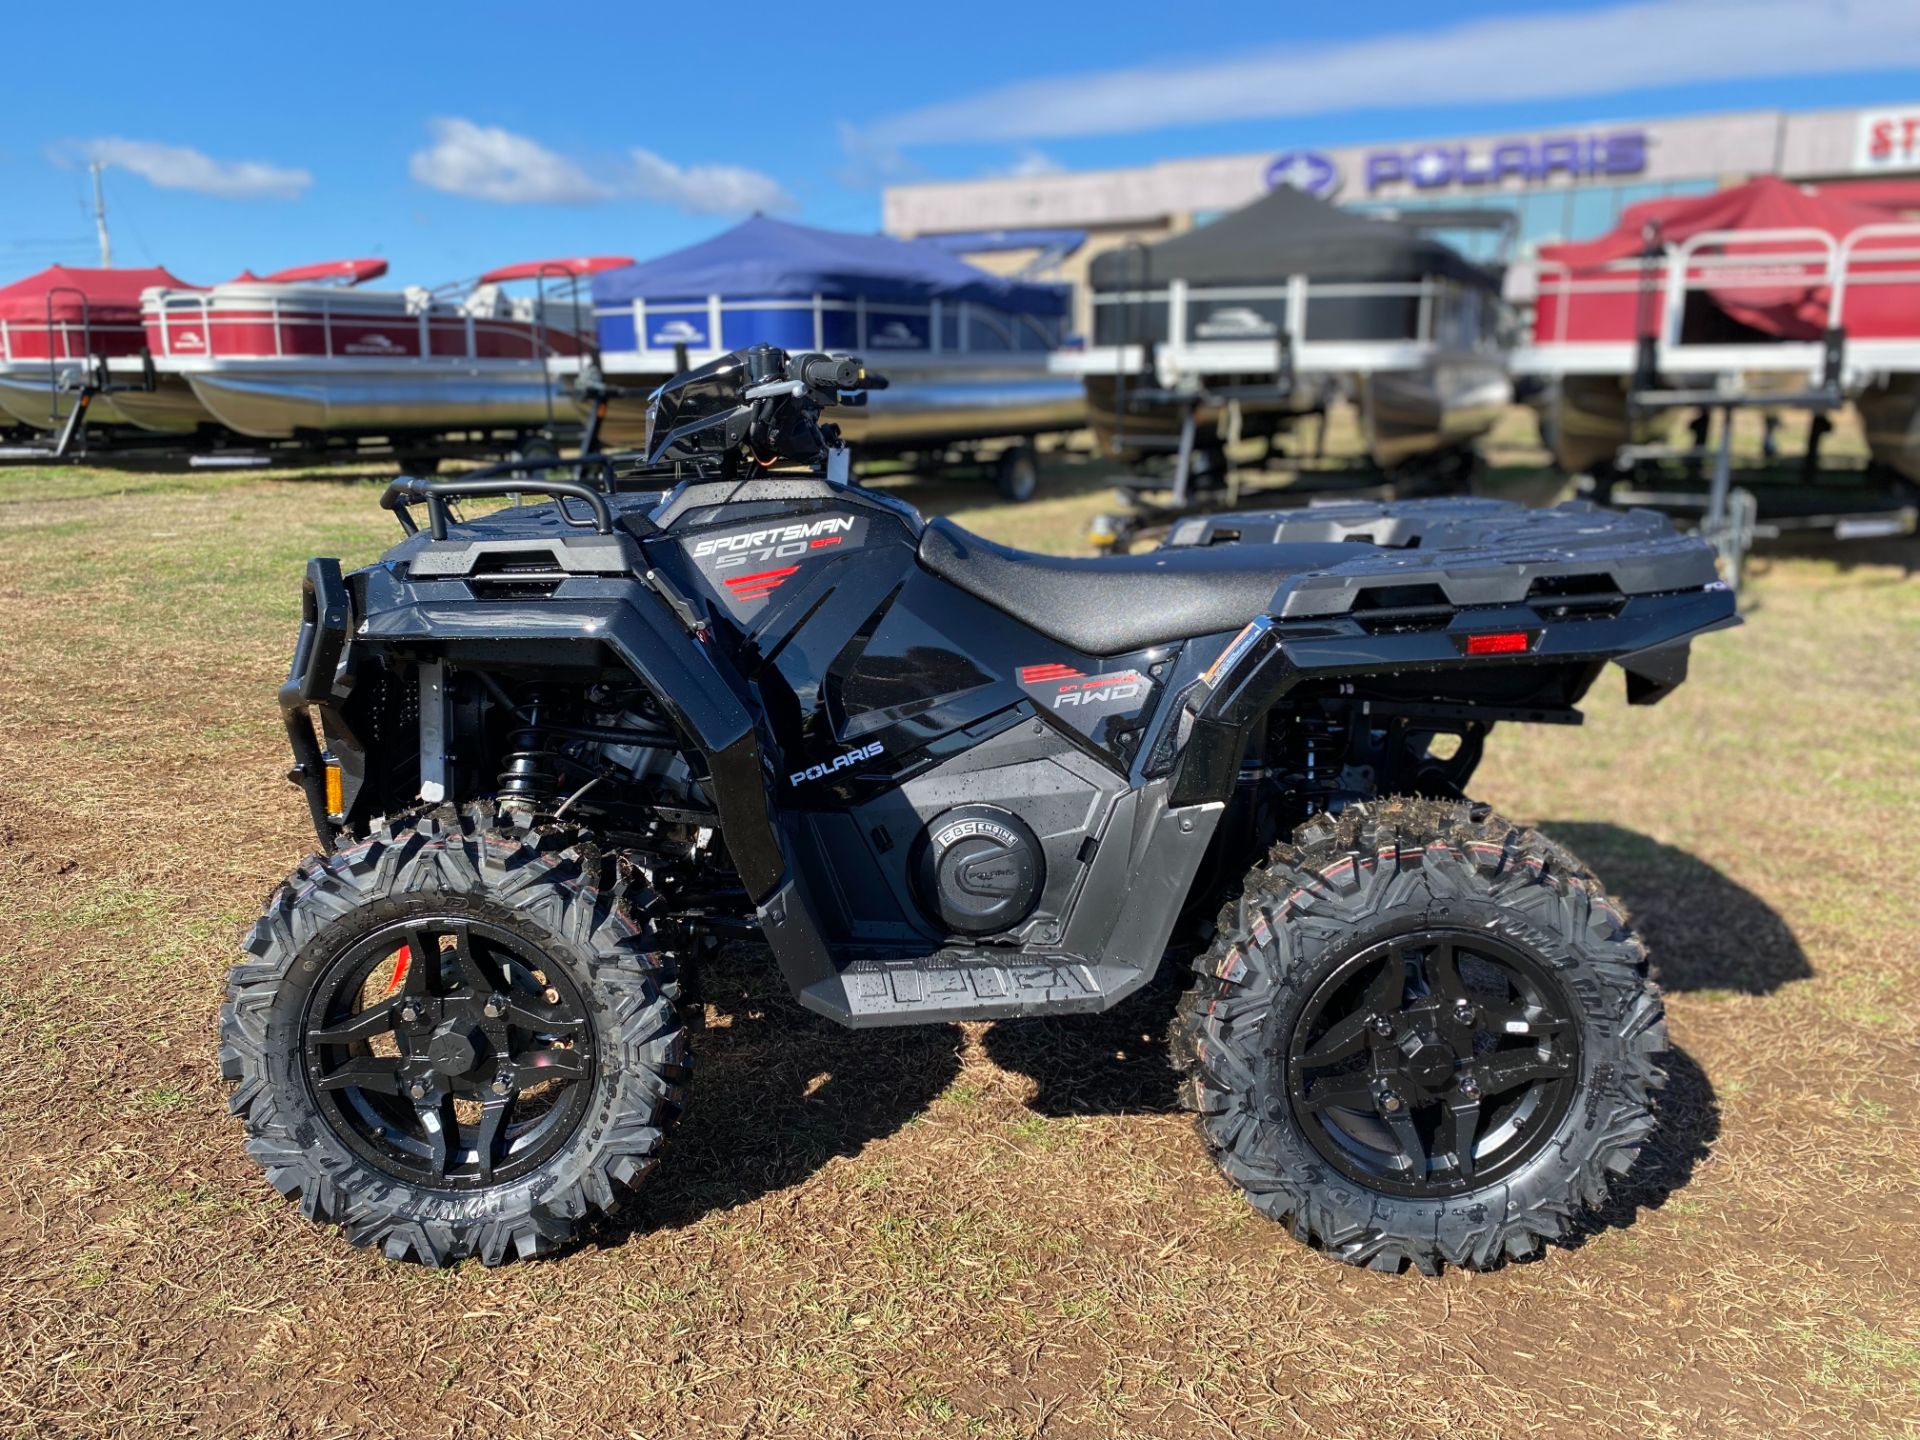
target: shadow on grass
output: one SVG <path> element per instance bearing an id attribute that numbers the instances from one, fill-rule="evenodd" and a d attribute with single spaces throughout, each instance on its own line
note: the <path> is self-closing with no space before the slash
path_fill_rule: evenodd
<path id="1" fill-rule="evenodd" d="M 770 953 L 756 945 L 736 944 L 705 964 L 690 1011 L 705 1003 L 708 1019 L 692 1036 L 690 1100 L 655 1173 L 592 1238 L 615 1244 L 627 1234 L 678 1228 L 802 1182 L 836 1156 L 850 1156 L 916 1118 L 951 1084 L 959 1069 L 957 1028 L 946 1025 L 855 1032 L 803 1009 L 794 1001 Z"/>
<path id="2" fill-rule="evenodd" d="M 988 1030 L 983 1044 L 993 1061 L 1003 1069 L 1027 1075 L 1038 1088 L 1028 1108 L 1049 1116 L 1166 1113 L 1177 1109 L 1176 1076 L 1169 1059 L 1168 1035 L 1177 1003 L 1192 977 L 1186 965 L 1170 957 L 1147 986 L 1108 1012 L 1089 1016 L 1000 1021 Z"/>
<path id="3" fill-rule="evenodd" d="M 1612 1178 L 1607 1202 L 1597 1208 L 1579 1214 L 1563 1244 L 1575 1249 L 1608 1230 L 1631 1228 L 1642 1209 L 1659 1209 L 1672 1194 L 1685 1188 L 1699 1163 L 1706 1159 L 1720 1132 L 1720 1107 L 1716 1092 L 1704 1070 L 1683 1047 L 1674 1046 L 1659 1061 L 1669 1080 L 1658 1101 L 1658 1124 L 1625 1175 Z"/>
<path id="4" fill-rule="evenodd" d="M 1626 905 L 1633 923 L 1649 946 L 1661 985 L 1669 992 L 1716 990 L 1763 995 L 1814 973 L 1807 955 L 1783 919 L 1769 904 L 1691 853 L 1613 824 L 1546 821 L 1540 828 L 1568 846 L 1596 872 L 1609 893 Z"/>

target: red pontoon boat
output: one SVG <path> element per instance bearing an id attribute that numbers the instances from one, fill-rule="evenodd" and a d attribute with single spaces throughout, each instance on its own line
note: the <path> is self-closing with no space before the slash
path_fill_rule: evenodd
<path id="1" fill-rule="evenodd" d="M 506 266 L 481 276 L 466 293 L 365 290 L 356 286 L 385 272 L 383 260 L 334 262 L 259 279 L 245 278 L 206 289 L 160 288 L 143 297 L 145 336 L 158 372 L 181 377 L 218 422 L 243 435 L 274 440 L 298 436 L 529 430 L 572 416 L 570 399 L 549 360 L 579 355 L 592 341 L 593 311 L 577 295 L 579 278 L 632 262 L 624 257 L 583 257 Z M 532 296 L 510 296 L 501 287 L 514 282 L 533 282 Z"/>
<path id="2" fill-rule="evenodd" d="M 1635 437 L 1635 417 L 1690 404 L 1705 410 L 1739 404 L 1827 409 L 1851 399 L 1863 418 L 1873 459 L 1910 482 L 1920 483 L 1920 225 L 1838 191 L 1804 188 L 1771 177 L 1697 198 L 1655 200 L 1627 208 L 1615 230 L 1593 241 L 1542 247 L 1532 286 L 1532 339 L 1511 356 L 1514 373 L 1537 381 L 1546 436 L 1561 466 L 1573 474 L 1609 468 Z"/>

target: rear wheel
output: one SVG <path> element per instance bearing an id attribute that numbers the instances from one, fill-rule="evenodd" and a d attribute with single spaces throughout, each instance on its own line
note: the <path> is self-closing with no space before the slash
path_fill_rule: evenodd
<path id="1" fill-rule="evenodd" d="M 1662 1007 L 1640 944 L 1582 865 L 1540 836 L 1458 803 L 1389 799 L 1311 821 L 1248 878 L 1241 898 L 1230 905 L 1175 1025 L 1174 1054 L 1187 1098 L 1222 1169 L 1260 1211 L 1290 1224 L 1296 1236 L 1347 1262 L 1383 1268 L 1487 1267 L 1564 1235 L 1575 1212 L 1605 1200 L 1609 1176 L 1626 1170 L 1652 1129 L 1665 1037 Z"/>
<path id="2" fill-rule="evenodd" d="M 996 488 L 1003 499 L 1013 503 L 1025 503 L 1033 498 L 1037 492 L 1039 484 L 1037 453 L 1031 445 L 1022 444 L 1009 447 L 998 456 L 995 468 Z"/>
<path id="3" fill-rule="evenodd" d="M 685 1037 L 667 993 L 671 971 L 619 893 L 597 888 L 572 850 L 540 836 L 494 828 L 486 815 L 440 812 L 305 865 L 276 892 L 246 944 L 251 958 L 232 969 L 222 1020 L 222 1066 L 247 1129 L 247 1150 L 310 1219 L 341 1224 L 351 1242 L 436 1265 L 475 1255 L 490 1264 L 555 1248 L 649 1170 L 684 1097 Z"/>

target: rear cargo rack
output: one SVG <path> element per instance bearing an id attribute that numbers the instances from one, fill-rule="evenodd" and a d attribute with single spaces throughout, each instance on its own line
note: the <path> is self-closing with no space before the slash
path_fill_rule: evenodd
<path id="1" fill-rule="evenodd" d="M 541 494 L 552 498 L 563 522 L 579 528 L 591 528 L 604 535 L 612 533 L 612 516 L 604 493 L 581 483 L 537 478 L 523 472 L 527 467 L 516 465 L 514 473 L 446 480 L 400 476 L 389 484 L 381 498 L 382 507 L 394 512 L 406 534 L 416 534 L 419 528 L 409 512 L 409 506 L 422 502 L 428 507 L 430 531 L 435 540 L 447 539 L 449 520 L 449 501 L 469 497 Z M 591 511 L 591 519 L 582 520 L 568 508 L 568 500 L 580 501 Z M 579 462 L 565 461 L 557 463 L 571 465 Z"/>

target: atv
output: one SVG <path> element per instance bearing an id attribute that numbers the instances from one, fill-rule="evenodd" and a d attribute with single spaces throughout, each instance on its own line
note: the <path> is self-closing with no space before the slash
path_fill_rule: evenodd
<path id="1" fill-rule="evenodd" d="M 1139 990 L 1171 954 L 1194 970 L 1171 1029 L 1171 1060 L 1213 1158 L 1255 1207 L 1335 1258 L 1380 1269 L 1490 1266 L 1563 1236 L 1653 1131 L 1666 1029 L 1644 948 L 1590 871 L 1562 846 L 1469 798 L 1488 733 L 1501 722 L 1565 723 L 1610 661 L 1623 668 L 1629 702 L 1651 705 L 1684 680 L 1691 638 L 1737 622 L 1710 550 L 1651 514 L 1458 499 L 1193 518 L 1149 554 L 1083 560 L 1012 550 L 848 482 L 848 454 L 821 413 L 871 383 L 858 362 L 756 346 L 672 379 L 652 397 L 644 451 L 392 484 L 382 498 L 406 534 L 378 563 L 344 576 L 337 560 L 311 560 L 282 713 L 320 848 L 272 896 L 228 982 L 220 1059 L 253 1157 L 304 1213 L 397 1260 L 498 1262 L 560 1248 L 653 1168 L 691 1085 L 688 985 L 703 953 L 730 937 L 761 937 L 801 1005 L 852 1028 L 1101 1012 Z M 461 518 L 470 497 L 517 497 L 517 504 Z"/>

